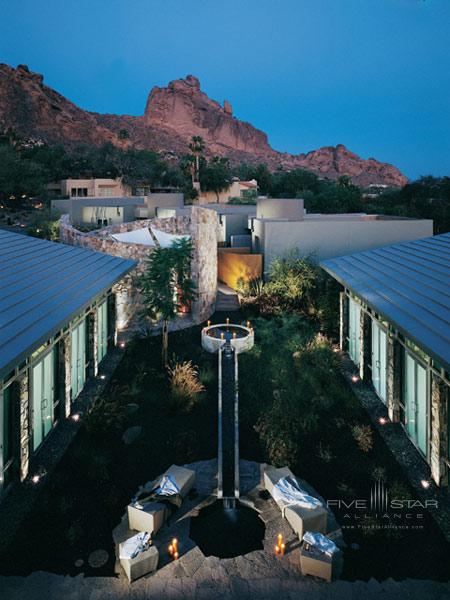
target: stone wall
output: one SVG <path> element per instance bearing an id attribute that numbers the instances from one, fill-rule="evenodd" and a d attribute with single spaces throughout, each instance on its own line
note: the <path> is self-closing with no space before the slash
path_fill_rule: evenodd
<path id="1" fill-rule="evenodd" d="M 448 405 L 450 398 L 450 389 L 442 379 L 435 374 L 431 375 L 431 416 L 430 439 L 430 463 L 432 476 L 437 486 L 448 485 L 448 469 L 445 462 L 448 450 Z"/>
<path id="2" fill-rule="evenodd" d="M 20 480 L 22 481 L 27 477 L 29 469 L 30 450 L 29 448 L 30 434 L 29 411 L 30 413 L 29 396 L 29 382 L 27 373 L 23 373 L 18 380 L 19 388 L 20 423 Z"/>
<path id="3" fill-rule="evenodd" d="M 366 311 L 364 306 L 362 304 L 360 311 L 360 349 L 359 370 L 361 379 L 371 379 L 371 317 Z"/>
<path id="4" fill-rule="evenodd" d="M 65 417 L 69 417 L 71 410 L 71 392 L 72 380 L 71 357 L 71 336 L 68 332 L 62 339 L 60 343 L 60 350 L 61 354 L 60 359 L 64 375 L 64 396 L 63 400 L 64 404 L 63 412 Z"/>
<path id="5" fill-rule="evenodd" d="M 62 215 L 60 222 L 60 238 L 62 242 L 129 259 L 135 260 L 138 264 L 133 271 L 114 287 L 117 301 L 117 319 L 119 328 L 141 329 L 146 327 L 146 322 L 142 316 L 143 304 L 139 288 L 139 278 L 145 270 L 147 260 L 154 248 L 139 244 L 119 242 L 111 238 L 111 234 L 124 232 L 149 227 L 175 235 L 190 235 L 193 243 L 193 257 L 191 265 L 192 276 L 197 290 L 197 300 L 193 303 L 191 320 L 180 319 L 180 326 L 184 322 L 188 325 L 202 322 L 214 312 L 217 288 L 217 212 L 192 205 L 187 215 L 165 218 L 156 218 L 114 225 L 88 233 L 82 232 L 72 226 L 68 215 Z"/>

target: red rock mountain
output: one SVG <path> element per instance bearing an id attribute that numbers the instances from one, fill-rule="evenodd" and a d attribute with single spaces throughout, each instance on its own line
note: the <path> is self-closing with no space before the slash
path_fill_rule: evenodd
<path id="1" fill-rule="evenodd" d="M 24 136 L 38 138 L 50 143 L 59 142 L 71 146 L 82 143 L 97 145 L 110 142 L 120 147 L 132 146 L 178 156 L 187 152 L 190 139 L 194 135 L 201 135 L 205 141 L 207 154 L 227 156 L 232 163 L 245 162 L 252 163 L 265 162 L 271 168 L 290 168 L 301 167 L 317 173 L 320 177 L 334 179 L 342 175 L 349 175 L 354 183 L 365 186 L 372 183 L 399 186 L 406 184 L 406 179 L 396 167 L 373 159 L 364 160 L 340 144 L 335 147 L 326 147 L 303 154 L 295 155 L 278 152 L 271 148 L 265 133 L 233 116 L 231 104 L 226 100 L 222 105 L 208 97 L 200 88 L 200 81 L 190 74 L 184 79 L 170 82 L 166 88 L 154 87 L 150 92 L 143 116 L 100 114 L 83 110 L 43 83 L 43 76 L 32 72 L 24 65 L 20 65 L 15 69 L 5 64 L 0 64 L 0 122 L 3 127 L 11 127 Z M 124 140 L 120 134 L 122 130 L 128 131 L 128 138 Z"/>

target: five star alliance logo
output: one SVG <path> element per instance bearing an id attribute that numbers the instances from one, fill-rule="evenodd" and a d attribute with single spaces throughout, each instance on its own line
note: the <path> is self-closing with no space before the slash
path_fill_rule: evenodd
<path id="1" fill-rule="evenodd" d="M 374 485 L 371 491 L 370 498 L 370 510 L 374 513 L 384 513 L 388 510 L 389 506 L 389 495 L 385 485 L 382 480 L 377 480 Z"/>

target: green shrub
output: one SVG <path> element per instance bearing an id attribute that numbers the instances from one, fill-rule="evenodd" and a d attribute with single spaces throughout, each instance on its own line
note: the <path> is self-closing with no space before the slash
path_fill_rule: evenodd
<path id="1" fill-rule="evenodd" d="M 194 460 L 198 455 L 199 447 L 198 434 L 193 428 L 176 433 L 167 440 L 167 444 L 173 454 L 174 460 L 177 464 L 182 464 Z"/>
<path id="2" fill-rule="evenodd" d="M 108 435 L 121 432 L 126 422 L 126 417 L 124 411 L 117 398 L 105 394 L 94 400 L 85 417 L 84 423 L 88 432 L 92 435 Z"/>
<path id="3" fill-rule="evenodd" d="M 353 436 L 357 443 L 359 448 L 364 452 L 369 452 L 373 447 L 373 432 L 372 428 L 368 425 L 355 425 L 352 429 Z"/>
<path id="4" fill-rule="evenodd" d="M 334 336 L 338 334 L 339 312 L 339 284 L 317 265 L 311 256 L 300 258 L 295 250 L 282 257 L 277 257 L 270 263 L 268 279 L 265 283 L 259 279 L 239 282 L 238 291 L 241 297 L 241 305 L 244 310 L 252 312 L 256 311 L 262 316 L 282 316 L 286 314 L 298 314 L 307 316 L 319 324 L 321 328 Z"/>
<path id="5" fill-rule="evenodd" d="M 348 435 L 347 421 L 341 413 L 348 402 L 349 393 L 340 374 L 338 360 L 327 338 L 316 332 L 310 321 L 298 314 L 289 314 L 269 319 L 258 318 L 252 321 L 255 331 L 255 345 L 251 352 L 240 355 L 240 413 L 241 423 L 255 426 L 268 460 L 276 464 L 301 464 L 309 452 L 313 452 L 325 463 L 331 462 L 338 452 L 334 444 L 336 433 L 335 415 L 339 414 L 341 430 Z"/>
<path id="6" fill-rule="evenodd" d="M 388 491 L 391 499 L 405 500 L 410 498 L 411 494 L 407 486 L 402 483 L 398 481 L 394 481 L 393 483 L 389 485 Z"/>
<path id="7" fill-rule="evenodd" d="M 200 369 L 198 378 L 202 385 L 206 386 L 210 385 L 215 382 L 216 378 L 216 372 L 214 366 L 211 364 L 206 364 Z"/>

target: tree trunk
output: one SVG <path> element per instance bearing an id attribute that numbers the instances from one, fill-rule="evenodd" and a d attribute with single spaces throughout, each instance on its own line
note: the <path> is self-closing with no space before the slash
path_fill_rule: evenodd
<path id="1" fill-rule="evenodd" d="M 164 319 L 163 323 L 162 332 L 162 358 L 163 366 L 166 367 L 168 366 L 168 338 L 169 334 L 168 325 L 168 321 Z"/>

